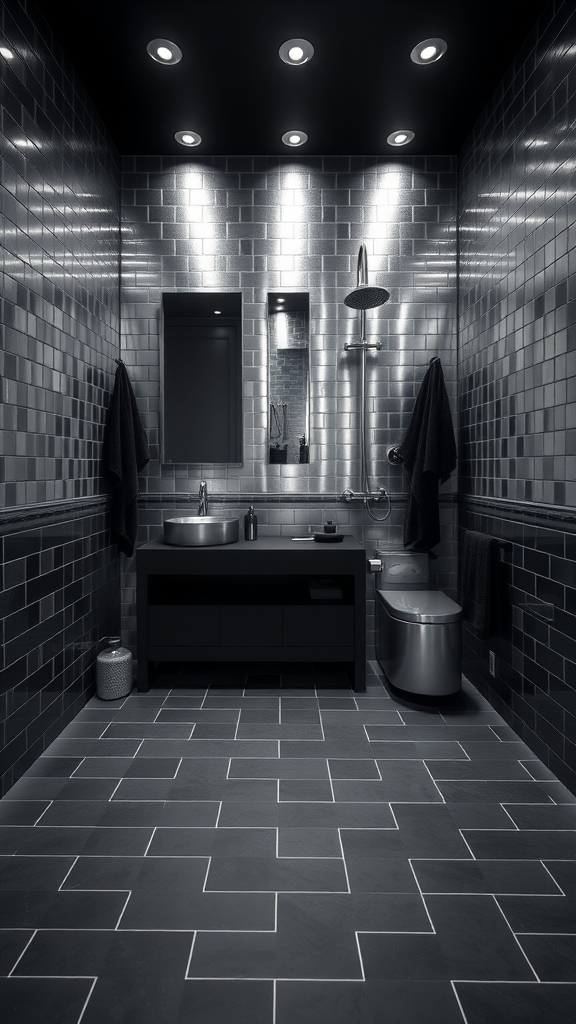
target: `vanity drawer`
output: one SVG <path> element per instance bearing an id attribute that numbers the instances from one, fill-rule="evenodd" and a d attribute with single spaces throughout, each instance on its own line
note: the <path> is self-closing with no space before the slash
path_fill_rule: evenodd
<path id="1" fill-rule="evenodd" d="M 148 617 L 148 643 L 150 647 L 167 646 L 214 646 L 219 644 L 219 608 L 215 606 L 189 605 L 150 605 Z"/>
<path id="2" fill-rule="evenodd" d="M 260 605 L 229 605 L 220 607 L 220 644 L 224 647 L 270 647 L 282 645 L 282 610 L 280 606 Z"/>
<path id="3" fill-rule="evenodd" d="M 283 646 L 288 647 L 311 646 L 350 646 L 354 644 L 354 609 L 350 606 L 343 607 L 325 606 L 317 607 L 283 606 Z"/>

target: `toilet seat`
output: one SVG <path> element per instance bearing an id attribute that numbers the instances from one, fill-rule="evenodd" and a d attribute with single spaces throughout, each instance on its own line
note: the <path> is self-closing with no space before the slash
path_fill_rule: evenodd
<path id="1" fill-rule="evenodd" d="M 462 608 L 441 591 L 378 590 L 377 591 L 393 617 L 404 621 L 427 624 L 442 624 L 460 621 L 462 614 Z"/>

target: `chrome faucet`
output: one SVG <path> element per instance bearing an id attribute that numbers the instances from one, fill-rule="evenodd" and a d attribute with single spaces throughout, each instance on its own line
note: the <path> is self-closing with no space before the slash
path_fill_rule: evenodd
<path id="1" fill-rule="evenodd" d="M 199 496 L 198 516 L 208 516 L 208 504 L 207 483 L 203 479 L 200 483 Z"/>

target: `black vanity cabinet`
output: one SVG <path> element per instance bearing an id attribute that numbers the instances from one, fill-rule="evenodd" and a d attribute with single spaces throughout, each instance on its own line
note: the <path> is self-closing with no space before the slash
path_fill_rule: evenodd
<path id="1" fill-rule="evenodd" d="M 366 558 L 364 548 L 350 536 L 335 544 L 300 542 L 275 537 L 219 546 L 187 548 L 167 545 L 159 539 L 137 549 L 138 690 L 148 691 L 151 667 L 157 662 L 336 662 L 347 666 L 352 685 L 359 691 L 365 690 L 366 626 Z"/>

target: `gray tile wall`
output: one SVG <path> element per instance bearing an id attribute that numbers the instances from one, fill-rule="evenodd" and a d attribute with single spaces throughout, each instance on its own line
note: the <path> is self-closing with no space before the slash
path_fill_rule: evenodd
<path id="1" fill-rule="evenodd" d="M 197 494 L 200 477 L 206 479 L 214 501 L 233 501 L 242 514 L 248 502 L 255 503 L 261 531 L 291 535 L 327 518 L 336 518 L 372 550 L 375 538 L 401 540 L 402 507 L 395 512 L 395 535 L 389 522 L 378 527 L 363 510 L 353 510 L 336 499 L 345 487 L 359 488 L 359 354 L 344 351 L 344 343 L 357 337 L 359 315 L 342 303 L 355 283 L 359 243 L 367 245 L 369 279 L 390 289 L 390 303 L 367 314 L 367 336 L 383 341 L 382 351 L 368 355 L 367 399 L 369 459 L 373 490 L 383 483 L 401 506 L 406 483 L 404 471 L 386 462 L 386 447 L 400 440 L 427 364 L 433 355 L 440 354 L 455 413 L 456 165 L 454 157 L 274 158 L 259 157 L 195 158 L 123 157 L 122 224 L 122 349 L 152 445 L 152 460 L 142 477 L 142 540 L 160 533 L 163 515 Z M 159 463 L 159 312 L 162 291 L 240 289 L 243 296 L 244 459 L 242 467 L 201 465 L 167 466 Z M 267 465 L 267 293 L 281 289 L 309 292 L 311 322 L 311 433 L 310 465 Z M 125 576 L 125 621 L 134 639 L 134 575 Z M 443 584 L 450 585 L 452 546 L 447 528 L 439 567 Z M 452 481 L 443 488 L 449 496 L 456 483 Z"/>
<path id="2" fill-rule="evenodd" d="M 0 221 L 1 240 L 0 297 L 0 507 L 0 531 L 3 557 L 0 638 L 2 642 L 0 691 L 1 737 L 5 746 L 0 773 L 8 786 L 85 701 L 91 685 L 94 644 L 116 609 L 114 629 L 118 628 L 119 563 L 109 545 L 105 522 L 105 499 L 99 460 L 103 426 L 119 345 L 119 160 L 81 87 L 33 3 L 0 3 L 0 37 L 15 56 L 2 61 Z M 57 503 L 51 535 L 37 521 L 41 506 Z M 81 499 L 102 496 L 87 512 Z"/>
<path id="3" fill-rule="evenodd" d="M 521 729 L 523 737 L 572 786 L 576 779 L 576 560 L 574 537 L 576 526 L 576 206 L 574 163 L 576 144 L 576 12 L 573 4 L 553 3 L 549 18 L 540 22 L 470 136 L 460 158 L 459 249 L 459 367 L 460 489 L 467 502 L 462 525 L 478 524 L 482 530 L 500 536 L 505 529 L 512 531 L 508 625 L 491 643 L 500 654 L 500 677 L 493 681 L 488 674 L 488 650 L 469 635 L 465 667 Z M 536 619 L 526 608 L 534 596 L 556 606 L 554 625 Z"/>

